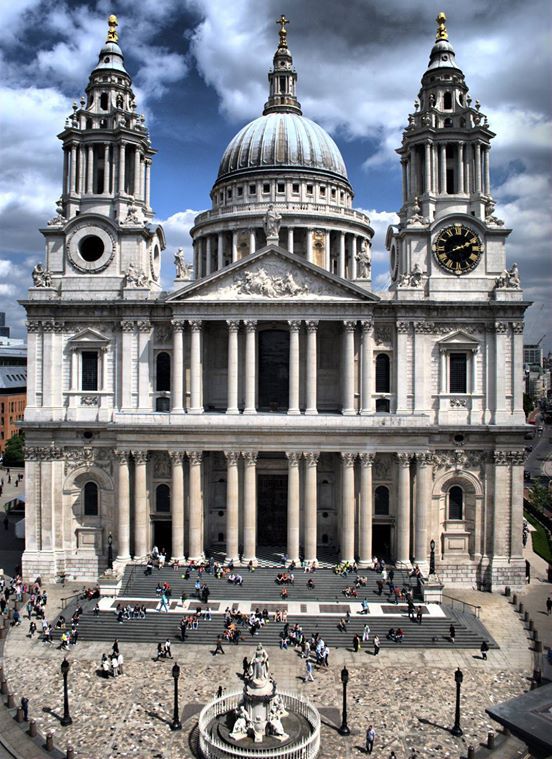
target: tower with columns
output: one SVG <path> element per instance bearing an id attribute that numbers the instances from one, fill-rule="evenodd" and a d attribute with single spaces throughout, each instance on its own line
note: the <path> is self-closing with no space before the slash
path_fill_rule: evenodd
<path id="1" fill-rule="evenodd" d="M 66 169 L 58 213 L 45 230 L 46 262 L 36 267 L 27 302 L 29 341 L 29 396 L 25 419 L 27 484 L 25 575 L 64 573 L 91 580 L 106 567 L 108 536 L 112 535 L 117 568 L 159 546 L 175 559 L 200 559 L 209 553 L 234 562 L 278 561 L 283 553 L 296 562 L 371 561 L 373 555 L 428 570 L 430 540 L 436 540 L 436 568 L 444 580 L 495 588 L 524 582 L 521 540 L 524 417 L 522 399 L 523 298 L 517 268 L 505 269 L 505 240 L 509 232 L 494 214 L 489 175 L 490 128 L 477 103 L 473 107 L 440 14 L 437 38 L 399 153 L 403 169 L 403 200 L 398 223 L 388 231 L 392 284 L 386 293 L 372 289 L 370 249 L 373 232 L 367 215 L 353 208 L 353 193 L 339 149 L 329 135 L 302 114 L 284 16 L 269 81 L 269 95 L 262 115 L 239 131 L 224 152 L 211 195 L 212 209 L 199 215 L 192 230 L 194 277 L 179 265 L 173 291 L 159 291 L 159 257 L 164 246 L 163 230 L 152 225 L 148 173 L 154 151 L 136 106 L 118 42 L 115 17 L 80 109 L 76 106 L 61 136 Z"/>

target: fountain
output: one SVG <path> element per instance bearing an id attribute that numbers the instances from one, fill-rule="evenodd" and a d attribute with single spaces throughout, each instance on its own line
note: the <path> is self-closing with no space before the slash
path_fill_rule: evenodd
<path id="1" fill-rule="evenodd" d="M 202 710 L 199 719 L 199 743 L 204 759 L 222 759 L 242 757 L 266 757 L 270 759 L 315 759 L 319 753 L 320 735 L 320 717 L 318 711 L 298 693 L 279 689 L 269 670 L 269 656 L 259 642 L 251 659 L 244 681 L 244 687 L 213 701 Z"/>

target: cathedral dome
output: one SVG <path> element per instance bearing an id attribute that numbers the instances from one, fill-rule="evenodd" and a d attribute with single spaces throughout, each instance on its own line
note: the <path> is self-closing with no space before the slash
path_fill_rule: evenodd
<path id="1" fill-rule="evenodd" d="M 271 111 L 251 122 L 241 129 L 228 145 L 224 153 L 219 167 L 218 178 L 226 178 L 231 174 L 255 171 L 272 168 L 322 171 L 347 180 L 347 171 L 339 149 L 331 137 L 316 123 L 296 112 Z"/>

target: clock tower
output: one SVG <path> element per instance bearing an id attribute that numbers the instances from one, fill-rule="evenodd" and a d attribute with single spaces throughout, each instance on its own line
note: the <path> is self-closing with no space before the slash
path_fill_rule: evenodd
<path id="1" fill-rule="evenodd" d="M 517 268 L 513 274 L 516 286 L 501 287 L 501 279 L 510 275 L 505 269 L 505 240 L 510 232 L 495 215 L 490 180 L 490 143 L 495 134 L 490 130 L 487 117 L 481 112 L 479 101 L 471 99 L 464 76 L 455 59 L 455 52 L 448 38 L 445 13 L 438 13 L 436 42 L 431 51 L 428 67 L 422 78 L 421 87 L 398 150 L 402 166 L 403 202 L 399 214 L 399 224 L 388 229 L 387 244 L 391 259 L 392 290 L 398 300 L 425 299 L 456 300 L 467 295 L 474 300 L 504 299 L 503 290 L 508 290 L 508 300 L 517 299 L 513 291 L 518 289 Z"/>

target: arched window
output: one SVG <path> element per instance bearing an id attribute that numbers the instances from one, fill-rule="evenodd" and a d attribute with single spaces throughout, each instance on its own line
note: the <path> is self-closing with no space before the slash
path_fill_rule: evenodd
<path id="1" fill-rule="evenodd" d="M 158 392 L 163 391 L 171 391 L 171 356 L 166 352 L 162 352 L 157 355 L 156 364 L 156 389 Z"/>
<path id="2" fill-rule="evenodd" d="M 100 96 L 100 108 L 103 110 L 108 110 L 109 105 L 108 94 L 103 92 Z"/>
<path id="3" fill-rule="evenodd" d="M 378 486 L 375 491 L 375 498 L 374 511 L 375 515 L 379 515 L 383 516 L 389 514 L 389 489 L 385 486 Z"/>
<path id="4" fill-rule="evenodd" d="M 443 109 L 446 110 L 451 110 L 452 108 L 452 93 L 448 91 L 444 93 L 443 100 Z"/>
<path id="5" fill-rule="evenodd" d="M 83 493 L 84 507 L 84 516 L 97 516 L 99 512 L 98 506 L 99 504 L 99 496 L 97 484 L 93 482 L 87 482 L 84 487 Z"/>
<path id="6" fill-rule="evenodd" d="M 156 512 L 170 513 L 170 491 L 169 486 L 165 484 L 160 484 L 156 489 Z"/>
<path id="7" fill-rule="evenodd" d="M 376 358 L 375 373 L 375 392 L 390 393 L 390 362 L 388 354 L 379 353 Z"/>
<path id="8" fill-rule="evenodd" d="M 452 486 L 449 491 L 448 498 L 449 502 L 448 507 L 448 520 L 463 520 L 463 502 L 464 496 L 462 488 L 458 486 Z"/>

